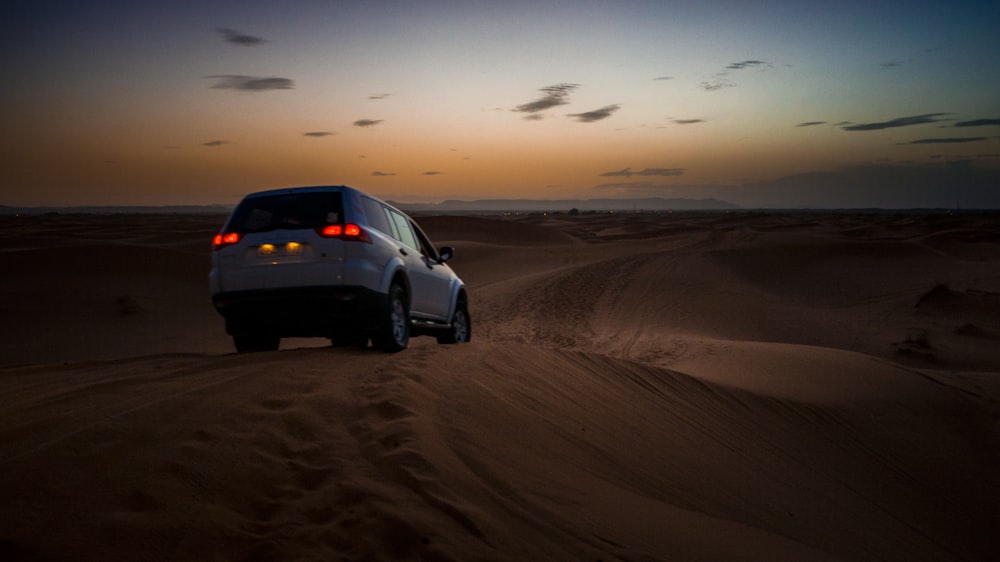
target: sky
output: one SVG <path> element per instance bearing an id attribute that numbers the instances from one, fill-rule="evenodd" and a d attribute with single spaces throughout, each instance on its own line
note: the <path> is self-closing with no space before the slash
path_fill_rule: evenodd
<path id="1" fill-rule="evenodd" d="M 510 198 L 713 197 L 748 206 L 1000 206 L 1000 2 L 986 1 L 621 1 L 305 1 L 215 0 L 51 2 L 15 0 L 2 16 L 0 64 L 8 80 L 1 92 L 0 206 L 233 204 L 246 193 L 274 187 L 345 184 L 400 202 Z"/>

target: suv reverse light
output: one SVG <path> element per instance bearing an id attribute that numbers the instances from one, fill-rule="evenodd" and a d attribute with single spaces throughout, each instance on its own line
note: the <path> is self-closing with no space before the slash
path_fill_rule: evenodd
<path id="1" fill-rule="evenodd" d="M 235 244 L 239 241 L 240 237 L 239 233 L 233 232 L 228 233 L 221 233 L 216 235 L 213 240 L 213 249 L 219 249 L 225 246 Z"/>

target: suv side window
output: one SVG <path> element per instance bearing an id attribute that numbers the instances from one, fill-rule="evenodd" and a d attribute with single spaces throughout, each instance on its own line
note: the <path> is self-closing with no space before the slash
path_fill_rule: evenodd
<path id="1" fill-rule="evenodd" d="M 417 237 L 420 243 L 420 248 L 423 255 L 436 262 L 440 260 L 437 250 L 416 223 L 411 222 L 412 230 Z"/>
<path id="2" fill-rule="evenodd" d="M 389 213 L 398 231 L 399 236 L 396 238 L 400 241 L 414 249 L 418 250 L 420 249 L 420 245 L 413 232 L 406 217 L 390 209 L 389 208 Z"/>
<path id="3" fill-rule="evenodd" d="M 374 200 L 366 197 L 362 197 L 362 203 L 369 225 L 377 230 L 394 237 L 394 232 L 390 224 L 383 206 L 380 202 Z"/>

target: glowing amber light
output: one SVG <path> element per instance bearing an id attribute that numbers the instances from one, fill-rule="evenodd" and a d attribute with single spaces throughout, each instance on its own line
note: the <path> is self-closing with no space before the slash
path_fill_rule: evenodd
<path id="1" fill-rule="evenodd" d="M 259 254 L 262 255 L 269 256 L 274 254 L 276 249 L 273 244 L 264 244 L 259 247 Z"/>
<path id="2" fill-rule="evenodd" d="M 289 255 L 300 255 L 302 252 L 302 245 L 297 242 L 290 242 L 286 244 L 286 253 Z"/>

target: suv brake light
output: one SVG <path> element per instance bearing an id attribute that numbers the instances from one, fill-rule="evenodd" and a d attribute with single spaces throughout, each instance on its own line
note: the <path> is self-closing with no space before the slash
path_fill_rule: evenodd
<path id="1" fill-rule="evenodd" d="M 329 225 L 316 230 L 321 236 L 329 238 L 340 238 L 350 241 L 358 241 L 367 243 L 371 243 L 371 239 L 366 231 L 358 225 L 351 223 L 344 225 Z"/>
<path id="2" fill-rule="evenodd" d="M 228 233 L 221 233 L 216 235 L 213 240 L 213 249 L 219 249 L 225 246 L 236 244 L 240 238 L 240 234 L 235 232 Z"/>

